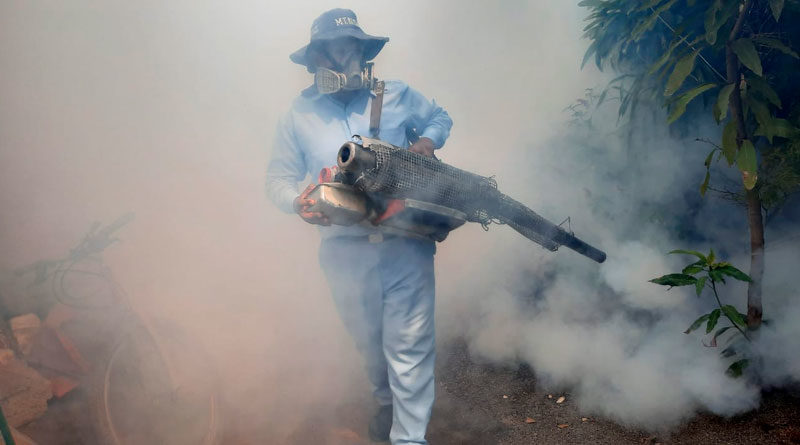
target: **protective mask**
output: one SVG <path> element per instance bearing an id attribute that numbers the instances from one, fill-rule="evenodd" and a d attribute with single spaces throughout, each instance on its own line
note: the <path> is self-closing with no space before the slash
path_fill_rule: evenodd
<path id="1" fill-rule="evenodd" d="M 373 87 L 374 79 L 372 73 L 372 64 L 370 63 L 360 72 L 355 72 L 348 75 L 343 73 L 322 67 L 317 67 L 315 75 L 315 83 L 318 91 L 323 94 L 332 94 L 343 90 L 348 91 L 356 90 Z"/>

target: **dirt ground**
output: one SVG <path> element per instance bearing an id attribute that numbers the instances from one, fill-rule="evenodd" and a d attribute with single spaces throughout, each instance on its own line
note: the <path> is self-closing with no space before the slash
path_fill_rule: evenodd
<path id="1" fill-rule="evenodd" d="M 670 432 L 655 433 L 626 428 L 608 420 L 595 418 L 581 412 L 568 394 L 553 394 L 550 399 L 547 392 L 537 386 L 535 377 L 527 367 L 508 369 L 476 364 L 470 361 L 464 344 L 456 344 L 441 354 L 438 388 L 439 394 L 428 436 L 432 444 L 632 444 L 787 444 L 800 443 L 800 398 L 783 392 L 765 394 L 760 410 L 729 419 L 707 414 L 699 415 L 681 428 Z M 563 395 L 566 400 L 559 404 L 555 402 Z M 525 419 L 534 419 L 530 424 Z"/>
<path id="2" fill-rule="evenodd" d="M 491 444 L 792 444 L 800 444 L 800 398 L 785 392 L 765 393 L 760 410 L 729 419 L 702 413 L 678 430 L 656 433 L 627 428 L 611 421 L 592 417 L 581 412 L 569 394 L 550 394 L 538 387 L 534 374 L 527 367 L 507 368 L 478 364 L 471 360 L 463 343 L 457 343 L 440 349 L 437 367 L 437 398 L 427 438 L 432 445 Z M 335 445 L 372 443 L 366 439 L 366 425 L 370 415 L 369 400 L 346 402 L 329 410 L 322 409 L 315 417 L 306 419 L 283 445 L 325 444 Z M 268 432 L 252 431 L 229 434 L 224 443 L 228 445 L 251 445 L 275 442 L 270 439 Z M 561 395 L 565 395 L 565 402 L 556 403 Z"/>
<path id="3" fill-rule="evenodd" d="M 464 343 L 456 343 L 440 349 L 437 366 L 437 398 L 428 435 L 429 442 L 434 445 L 479 444 L 705 444 L 800 444 L 800 397 L 785 391 L 766 393 L 758 410 L 729 419 L 702 413 L 680 429 L 669 432 L 654 433 L 624 427 L 610 421 L 582 413 L 569 394 L 553 394 L 551 399 L 546 391 L 538 386 L 534 374 L 525 366 L 514 368 L 489 366 L 471 361 Z M 371 444 L 366 438 L 366 425 L 371 413 L 369 396 L 359 398 L 321 409 L 314 416 L 304 420 L 287 440 L 278 440 L 256 425 L 225 425 L 226 432 L 222 440 L 222 445 L 356 445 Z M 93 443 L 80 419 L 85 419 L 85 402 L 79 392 L 51 403 L 48 415 L 20 429 L 41 444 L 56 445 Z M 237 418 L 236 413 L 229 413 L 228 419 Z M 556 403 L 561 395 L 566 397 L 562 403 Z"/>

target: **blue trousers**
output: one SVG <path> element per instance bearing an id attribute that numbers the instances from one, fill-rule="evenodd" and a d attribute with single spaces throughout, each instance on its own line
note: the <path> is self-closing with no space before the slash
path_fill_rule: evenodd
<path id="1" fill-rule="evenodd" d="M 434 242 L 398 237 L 390 237 L 381 242 L 371 243 L 365 238 L 338 237 L 323 240 L 320 250 L 320 263 L 328 281 L 339 315 L 365 360 L 368 377 L 374 386 L 374 396 L 379 405 L 393 404 L 393 423 L 390 435 L 392 444 L 426 444 L 425 435 L 434 399 L 434 363 L 435 359 L 434 308 L 435 285 L 434 276 Z"/>

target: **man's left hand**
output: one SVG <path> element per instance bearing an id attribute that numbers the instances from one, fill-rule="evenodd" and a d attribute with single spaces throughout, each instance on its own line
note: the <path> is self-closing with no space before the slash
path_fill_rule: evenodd
<path id="1" fill-rule="evenodd" d="M 432 157 L 434 156 L 434 144 L 432 140 L 426 137 L 420 137 L 418 141 L 411 145 L 408 150 L 425 156 Z"/>

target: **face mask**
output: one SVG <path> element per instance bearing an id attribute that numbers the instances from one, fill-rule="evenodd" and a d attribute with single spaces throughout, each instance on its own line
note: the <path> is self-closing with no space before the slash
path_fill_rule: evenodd
<path id="1" fill-rule="evenodd" d="M 350 91 L 373 87 L 374 79 L 372 73 L 372 64 L 370 63 L 360 72 L 355 72 L 350 74 L 346 74 L 322 67 L 317 67 L 315 75 L 315 83 L 318 91 L 323 94 L 332 94 L 341 91 Z"/>

